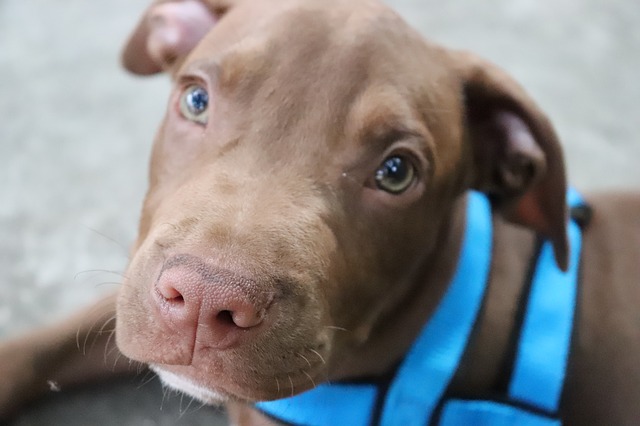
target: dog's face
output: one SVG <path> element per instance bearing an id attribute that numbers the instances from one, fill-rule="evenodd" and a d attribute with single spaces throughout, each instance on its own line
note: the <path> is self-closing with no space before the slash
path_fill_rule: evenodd
<path id="1" fill-rule="evenodd" d="M 546 129 L 531 131 L 540 121 L 519 92 L 500 96 L 500 102 L 481 102 L 488 77 L 466 74 L 455 54 L 428 44 L 384 6 L 368 1 L 337 2 L 329 7 L 325 1 L 283 2 L 245 2 L 206 22 L 217 23 L 183 58 L 174 58 L 174 88 L 153 149 L 150 186 L 144 206 L 139 235 L 118 303 L 118 344 L 126 356 L 151 364 L 167 383 L 207 402 L 229 397 L 246 400 L 273 399 L 301 392 L 328 378 L 343 356 L 367 341 L 385 315 L 420 282 L 420 272 L 427 268 L 457 198 L 470 186 L 490 190 L 520 222 L 535 221 L 518 212 L 524 204 L 543 217 L 534 224 L 553 237 L 556 216 L 535 191 L 549 173 L 548 146 L 556 150 L 555 142 L 537 142 Z M 489 137 L 500 141 L 494 149 L 473 148 Z M 470 99 L 492 107 L 469 112 Z M 464 85 L 476 78 L 481 94 L 471 91 Z"/>

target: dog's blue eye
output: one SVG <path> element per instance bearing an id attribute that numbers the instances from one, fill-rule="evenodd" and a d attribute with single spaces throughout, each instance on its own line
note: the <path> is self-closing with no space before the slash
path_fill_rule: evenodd
<path id="1" fill-rule="evenodd" d="M 386 159 L 376 171 L 375 176 L 375 180 L 378 187 L 379 188 L 390 193 L 398 194 L 406 190 L 413 183 L 415 175 L 415 170 L 411 162 L 400 156 L 391 156 Z"/>
<path id="2" fill-rule="evenodd" d="M 182 114 L 186 119 L 202 124 L 206 124 L 208 118 L 207 109 L 208 111 L 209 96 L 206 90 L 202 87 L 198 85 L 191 85 L 185 89 L 180 98 L 180 110 Z"/>

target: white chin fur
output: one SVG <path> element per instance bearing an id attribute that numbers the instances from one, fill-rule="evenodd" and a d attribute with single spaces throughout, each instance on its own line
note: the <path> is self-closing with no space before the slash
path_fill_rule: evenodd
<path id="1" fill-rule="evenodd" d="M 220 393 L 196 384 L 188 379 L 164 370 L 157 366 L 151 365 L 150 367 L 160 378 L 163 384 L 174 390 L 182 392 L 192 397 L 201 401 L 206 404 L 215 405 L 219 405 L 225 402 L 230 398 Z"/>

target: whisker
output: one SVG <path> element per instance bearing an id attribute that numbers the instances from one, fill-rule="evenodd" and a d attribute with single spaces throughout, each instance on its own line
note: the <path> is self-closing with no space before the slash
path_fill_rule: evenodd
<path id="1" fill-rule="evenodd" d="M 325 328 L 332 329 L 332 330 L 336 330 L 340 331 L 349 332 L 349 330 L 343 327 L 335 326 L 325 326 Z"/>
<path id="2" fill-rule="evenodd" d="M 118 241 L 97 230 L 94 228 L 87 226 L 86 227 L 87 229 L 93 232 L 118 246 L 120 248 L 124 250 L 128 257 L 129 250 L 125 245 Z"/>
<path id="3" fill-rule="evenodd" d="M 163 411 L 165 400 L 166 402 L 168 389 L 164 384 L 162 387 L 162 397 L 160 405 L 160 411 Z"/>
<path id="4" fill-rule="evenodd" d="M 95 318 L 92 324 L 87 330 L 83 330 L 81 325 L 76 331 L 76 346 L 83 355 L 87 355 L 87 343 L 89 340 L 89 335 L 93 334 L 94 327 L 106 316 L 110 316 L 103 324 L 103 326 L 110 321 L 115 318 L 115 313 L 113 309 L 110 309 Z M 96 311 L 104 310 L 105 304 L 110 305 L 114 300 L 110 298 L 106 298 L 95 304 L 86 314 L 87 319 L 95 316 Z M 81 337 L 82 333 L 86 333 L 84 337 L 81 344 Z M 93 342 L 95 344 L 95 337 Z"/>
<path id="5" fill-rule="evenodd" d="M 122 282 L 116 281 L 104 281 L 97 284 L 93 287 L 97 288 L 108 285 L 112 285 L 118 287 L 122 286 Z"/>
<path id="6" fill-rule="evenodd" d="M 135 361 L 137 365 L 137 374 L 141 374 L 142 371 L 146 369 L 147 369 L 147 365 L 143 363 L 136 361 Z M 150 369 L 149 371 L 151 371 Z"/>
<path id="7" fill-rule="evenodd" d="M 97 275 L 103 273 L 116 275 L 124 278 L 126 276 L 123 272 L 111 270 L 101 269 L 90 269 L 88 270 L 84 270 L 79 272 L 74 275 L 74 281 L 76 280 L 82 275 L 90 273 L 94 273 Z"/>
<path id="8" fill-rule="evenodd" d="M 115 371 L 116 367 L 116 366 L 119 361 L 123 356 L 123 354 L 122 353 L 118 351 L 118 353 L 115 358 L 112 367 L 112 371 Z M 114 350 L 117 349 L 116 347 Z"/>
<path id="9" fill-rule="evenodd" d="M 93 338 L 89 351 L 93 350 L 98 339 L 104 333 L 104 329 L 111 321 L 115 320 L 115 314 L 110 315 L 108 314 L 110 313 L 105 313 L 101 318 L 105 315 L 109 315 L 109 317 L 104 322 L 100 329 L 96 331 L 91 331 L 90 329 L 89 333 L 93 334 Z M 95 324 L 97 324 L 99 320 L 97 320 L 92 327 L 92 330 L 95 326 Z"/>
<path id="10" fill-rule="evenodd" d="M 300 353 L 295 354 L 300 357 L 304 360 L 306 361 L 310 368 L 311 366 L 312 368 L 312 365 L 310 361 L 305 356 Z"/>
<path id="11" fill-rule="evenodd" d="M 193 398 L 191 398 L 190 402 L 189 400 L 189 405 L 187 405 L 187 410 L 186 408 L 185 413 L 190 409 L 193 404 L 193 400 L 194 401 L 196 400 Z"/>
<path id="12" fill-rule="evenodd" d="M 313 352 L 314 354 L 318 356 L 323 364 L 326 364 L 326 362 L 320 353 L 313 349 L 309 349 L 309 351 Z"/>
<path id="13" fill-rule="evenodd" d="M 111 356 L 114 352 L 118 352 L 119 353 L 118 357 L 119 357 L 123 356 L 121 352 L 120 353 L 116 345 L 113 345 L 109 350 L 108 348 L 107 357 Z M 117 357 L 116 360 L 117 362 Z M 139 372 L 138 373 L 139 375 Z"/>
<path id="14" fill-rule="evenodd" d="M 96 325 L 105 315 L 109 315 L 109 313 L 104 313 L 104 314 L 95 319 L 89 328 L 86 332 L 83 343 L 82 348 L 82 354 L 85 355 L 87 354 L 87 345 L 90 335 L 92 335 L 94 329 Z M 90 349 L 92 348 L 96 338 L 95 336 Z M 80 329 L 79 328 L 78 333 L 80 333 Z"/>
<path id="15" fill-rule="evenodd" d="M 76 332 L 76 346 L 79 352 L 81 350 L 80 343 L 80 334 L 81 330 L 79 326 Z"/>
<path id="16" fill-rule="evenodd" d="M 315 382 L 311 376 L 306 371 L 302 370 L 302 371 L 307 377 L 311 382 L 313 386 L 313 388 L 316 388 L 317 386 Z"/>
<path id="17" fill-rule="evenodd" d="M 116 315 L 114 314 L 112 314 L 104 323 L 100 329 L 98 330 L 98 334 L 103 334 L 101 333 L 106 332 L 105 327 L 110 323 L 116 319 Z M 107 330 L 110 331 L 114 331 L 114 329 L 112 330 Z"/>
<path id="18" fill-rule="evenodd" d="M 290 383 L 291 391 L 291 396 L 292 398 L 295 394 L 293 381 L 290 375 L 288 375 L 288 379 Z"/>
<path id="19" fill-rule="evenodd" d="M 182 408 L 182 404 L 184 401 L 184 397 L 187 396 L 183 393 L 181 393 L 180 396 L 180 407 L 178 410 L 179 414 L 180 413 L 178 417 L 181 418 L 189 411 L 189 407 L 191 407 L 191 403 L 193 403 L 193 398 L 189 397 L 189 402 L 185 408 L 184 407 L 184 411 Z"/>
<path id="20" fill-rule="evenodd" d="M 114 345 L 113 347 L 109 348 L 109 346 L 112 340 L 115 335 L 115 331 L 112 331 L 107 339 L 104 350 L 104 361 L 106 364 L 108 357 L 114 352 L 112 351 L 118 348 Z M 116 364 L 119 357 L 117 356 L 115 361 L 114 362 L 114 370 L 115 368 L 115 362 Z"/>
<path id="21" fill-rule="evenodd" d="M 149 369 L 143 378 L 141 382 L 137 388 L 138 390 L 155 380 L 158 377 L 154 374 Z"/>
<path id="22" fill-rule="evenodd" d="M 192 398 L 192 403 L 194 402 L 198 402 L 198 406 L 193 408 L 192 411 L 192 413 L 194 413 L 203 409 L 207 404 L 194 398 Z"/>
<path id="23" fill-rule="evenodd" d="M 110 344 L 113 337 L 115 333 L 111 331 L 104 346 L 103 355 L 103 359 L 105 364 L 107 363 L 108 357 L 112 352 L 112 348 L 109 347 Z"/>

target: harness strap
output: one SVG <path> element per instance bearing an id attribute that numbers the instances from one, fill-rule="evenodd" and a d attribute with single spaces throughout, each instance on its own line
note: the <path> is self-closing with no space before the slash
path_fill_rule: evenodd
<path id="1" fill-rule="evenodd" d="M 322 384 L 311 390 L 289 398 L 257 403 L 255 406 L 266 414 L 288 424 L 308 426 L 335 426 L 338 418 L 341 424 L 352 426 L 367 426 L 371 424 L 377 397 L 377 389 L 375 385 L 342 384 Z"/>
<path id="2" fill-rule="evenodd" d="M 557 412 L 563 387 L 570 346 L 576 300 L 581 241 L 581 233 L 577 224 L 571 221 L 568 229 L 571 246 L 570 265 L 566 273 L 561 271 L 555 264 L 551 243 L 545 242 L 541 250 L 534 278 L 529 302 L 517 351 L 515 365 L 508 393 L 510 398 L 537 407 L 550 413 Z"/>
<path id="3" fill-rule="evenodd" d="M 552 245 L 548 242 L 544 243 L 539 254 L 516 354 L 515 363 L 505 401 L 452 399 L 444 404 L 440 418 L 439 426 L 453 426 L 472 424 L 476 426 L 502 426 L 510 425 L 533 426 L 559 426 L 563 423 L 557 416 L 565 379 L 567 362 L 570 350 L 579 278 L 579 266 L 582 238 L 579 220 L 570 220 L 568 231 L 571 251 L 569 267 L 566 272 L 561 271 L 555 263 Z M 570 190 L 568 194 L 569 205 L 573 208 L 588 208 L 576 191 Z"/>
<path id="4" fill-rule="evenodd" d="M 521 408 L 498 402 L 480 400 L 476 401 L 456 400 L 448 401 L 444 409 L 440 421 L 439 426 L 464 426 L 468 425 L 481 426 L 561 426 L 561 422 L 556 418 L 547 417 Z"/>
<path id="5" fill-rule="evenodd" d="M 480 309 L 487 284 L 492 248 L 492 232 L 491 209 L 488 199 L 479 193 L 471 192 L 468 197 L 467 227 L 457 270 L 450 286 L 432 317 L 428 322 L 398 371 L 396 377 L 389 390 L 382 413 L 381 426 L 399 426 L 424 425 L 428 423 L 458 366 Z"/>

